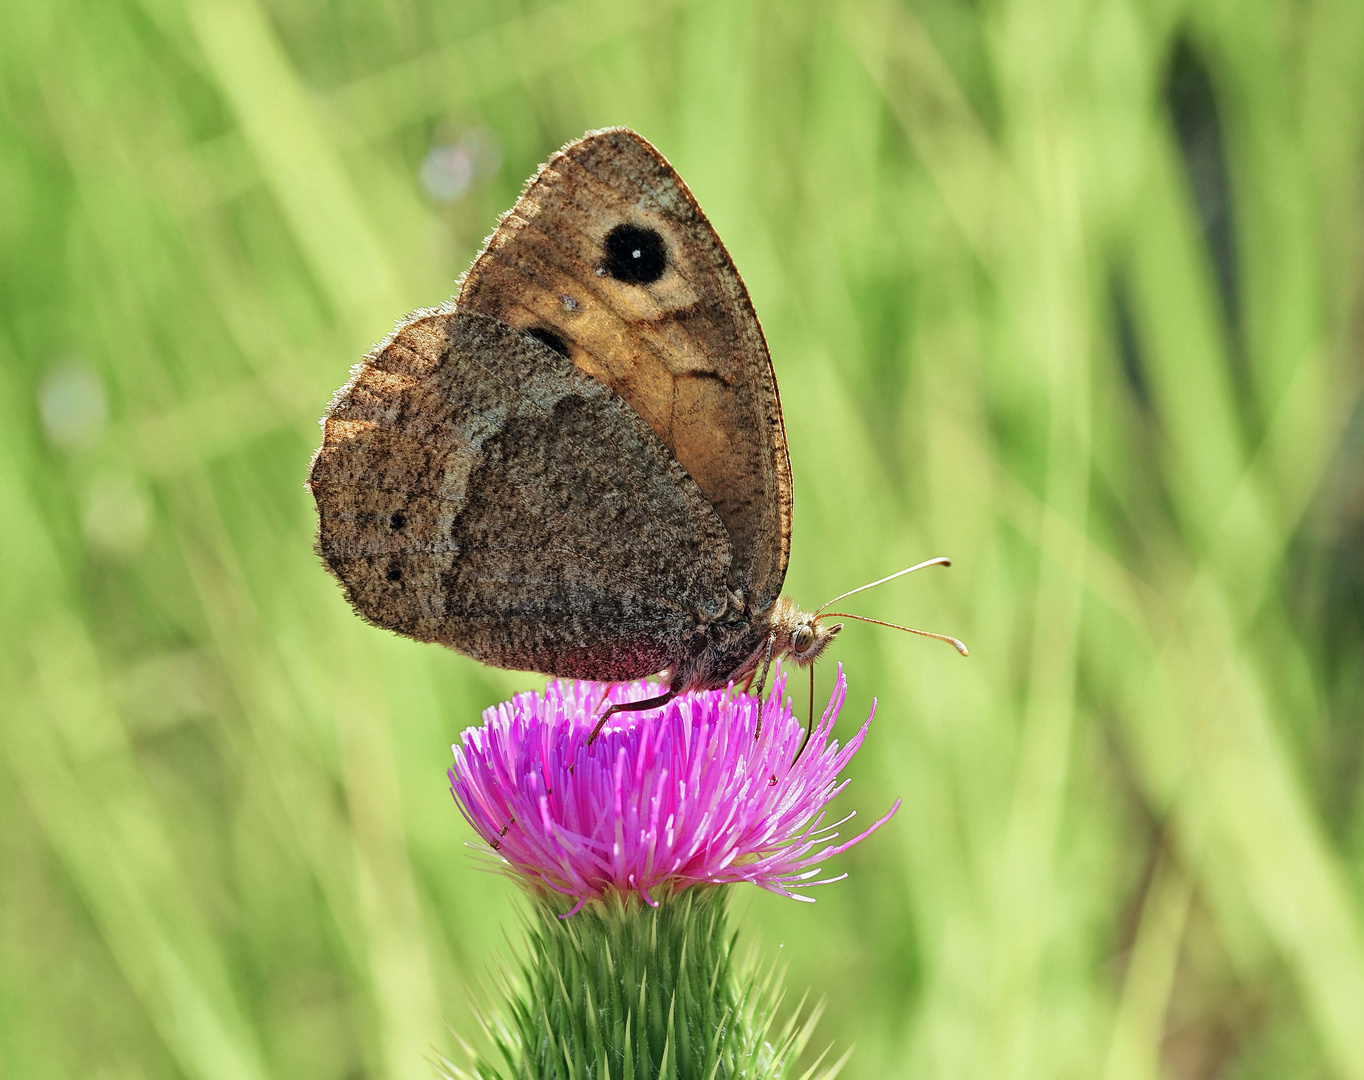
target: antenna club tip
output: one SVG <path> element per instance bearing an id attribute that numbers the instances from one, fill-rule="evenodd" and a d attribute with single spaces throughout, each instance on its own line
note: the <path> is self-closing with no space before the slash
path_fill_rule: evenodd
<path id="1" fill-rule="evenodd" d="M 963 657 L 969 657 L 970 653 L 966 645 L 962 641 L 955 639 L 950 639 L 950 642 Z"/>

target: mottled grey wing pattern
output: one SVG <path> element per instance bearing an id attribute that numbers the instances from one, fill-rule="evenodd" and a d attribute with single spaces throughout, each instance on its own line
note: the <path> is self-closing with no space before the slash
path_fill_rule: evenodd
<path id="1" fill-rule="evenodd" d="M 676 659 L 701 616 L 722 613 L 733 550 L 723 524 L 700 490 L 644 421 L 610 389 L 540 342 L 486 315 L 450 308 L 414 316 L 356 370 L 324 416 L 324 438 L 309 477 L 320 511 L 320 552 L 362 615 L 379 625 L 421 640 L 440 642 L 490 664 L 565 676 L 620 680 L 654 674 Z"/>

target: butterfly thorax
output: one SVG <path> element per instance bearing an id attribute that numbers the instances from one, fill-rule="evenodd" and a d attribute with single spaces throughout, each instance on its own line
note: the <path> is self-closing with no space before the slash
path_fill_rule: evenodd
<path id="1" fill-rule="evenodd" d="M 741 682 L 761 666 L 786 657 L 802 667 L 814 662 L 842 628 L 842 624 L 823 622 L 818 614 L 803 611 L 792 600 L 782 597 L 763 612 L 751 612 L 731 607 L 721 618 L 700 624 L 691 648 L 673 664 L 669 672 L 669 687 L 676 692 L 722 688 L 733 682 Z"/>

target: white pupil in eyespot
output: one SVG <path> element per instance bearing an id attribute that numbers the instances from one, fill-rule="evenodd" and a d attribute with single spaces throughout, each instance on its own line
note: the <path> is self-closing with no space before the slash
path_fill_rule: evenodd
<path id="1" fill-rule="evenodd" d="M 632 257 L 638 259 L 642 257 L 642 251 L 639 249 L 634 249 L 632 252 Z"/>

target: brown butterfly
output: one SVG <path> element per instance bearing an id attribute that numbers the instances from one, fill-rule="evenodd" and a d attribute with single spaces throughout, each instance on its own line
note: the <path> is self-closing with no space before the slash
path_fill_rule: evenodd
<path id="1" fill-rule="evenodd" d="M 319 507 L 319 551 L 360 614 L 373 623 L 419 640 L 441 643 L 497 667 L 619 682 L 662 673 L 669 690 L 660 696 L 610 708 L 606 713 L 660 706 L 680 692 L 724 687 L 783 656 L 810 665 L 842 627 L 779 596 L 788 562 L 792 517 L 792 480 L 779 397 L 767 346 L 744 285 L 727 252 L 681 178 L 658 151 L 633 131 L 618 127 L 590 133 L 549 158 L 493 233 L 450 303 L 412 315 L 356 368 L 322 419 L 323 442 L 311 465 L 310 486 Z"/>

